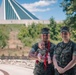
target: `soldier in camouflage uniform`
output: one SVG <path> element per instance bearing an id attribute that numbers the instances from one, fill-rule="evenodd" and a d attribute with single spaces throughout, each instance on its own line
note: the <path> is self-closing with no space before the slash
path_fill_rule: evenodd
<path id="1" fill-rule="evenodd" d="M 76 44 L 70 40 L 70 31 L 68 27 L 65 26 L 61 28 L 61 36 L 63 41 L 58 44 L 57 45 L 55 48 L 53 59 L 55 70 L 55 75 L 76 75 Z"/>
<path id="2" fill-rule="evenodd" d="M 36 61 L 34 71 L 34 75 L 54 75 L 54 69 L 52 61 L 49 65 L 46 60 L 46 65 L 47 67 L 45 69 L 45 63 L 43 62 Z M 48 51 L 49 48 L 50 58 L 51 56 L 51 62 L 52 60 L 53 54 L 55 46 L 54 44 L 49 41 L 50 36 L 49 33 L 49 29 L 47 28 L 43 28 L 41 31 L 41 40 L 44 41 L 45 45 L 45 49 L 46 47 Z M 39 46 L 38 48 L 38 43 L 37 43 L 33 45 L 31 51 L 29 52 L 29 56 L 32 57 L 37 58 L 37 55 L 36 57 L 35 52 L 38 50 Z"/>

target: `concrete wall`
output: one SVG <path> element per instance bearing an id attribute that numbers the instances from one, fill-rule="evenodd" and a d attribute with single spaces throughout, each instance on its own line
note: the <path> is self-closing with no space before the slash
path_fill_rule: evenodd
<path id="1" fill-rule="evenodd" d="M 51 22 L 48 20 L 0 20 L 0 24 L 24 24 L 29 25 L 33 23 L 39 24 L 37 23 L 45 24 L 49 24 Z"/>

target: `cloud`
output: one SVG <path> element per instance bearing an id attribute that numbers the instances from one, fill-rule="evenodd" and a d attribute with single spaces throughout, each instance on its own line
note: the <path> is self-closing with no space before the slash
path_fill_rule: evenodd
<path id="1" fill-rule="evenodd" d="M 31 11 L 36 12 L 36 11 L 41 12 L 49 11 L 50 9 L 51 8 L 41 9 L 37 8 L 33 10 L 30 9 Z"/>
<path id="2" fill-rule="evenodd" d="M 40 0 L 40 1 L 28 4 L 24 3 L 26 4 L 22 4 L 22 6 L 23 6 L 27 9 L 32 12 L 43 12 L 51 10 L 49 6 L 52 4 L 56 3 L 56 0 Z"/>

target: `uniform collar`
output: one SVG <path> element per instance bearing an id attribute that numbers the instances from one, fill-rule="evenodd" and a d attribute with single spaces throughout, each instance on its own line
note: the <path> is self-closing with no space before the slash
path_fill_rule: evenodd
<path id="1" fill-rule="evenodd" d="M 69 46 L 71 45 L 71 41 L 70 39 L 68 43 L 66 43 L 62 42 L 62 47 Z"/>

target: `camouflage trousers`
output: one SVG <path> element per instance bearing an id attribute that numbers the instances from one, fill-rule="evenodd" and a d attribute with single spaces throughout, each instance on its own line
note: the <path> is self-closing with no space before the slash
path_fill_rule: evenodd
<path id="1" fill-rule="evenodd" d="M 52 64 L 47 64 L 47 67 L 45 71 L 44 67 L 44 63 L 42 63 L 38 62 L 40 63 L 35 63 L 34 73 L 33 71 L 34 75 L 54 75 L 54 68 Z"/>

